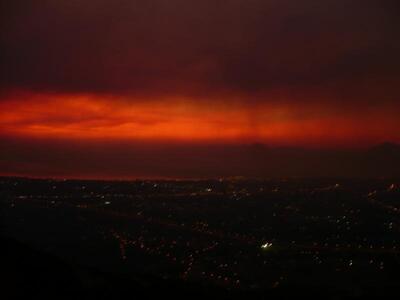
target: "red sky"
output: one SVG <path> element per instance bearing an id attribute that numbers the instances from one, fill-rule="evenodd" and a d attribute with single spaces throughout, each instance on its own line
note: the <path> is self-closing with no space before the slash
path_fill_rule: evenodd
<path id="1" fill-rule="evenodd" d="M 88 154 L 78 146 L 87 144 L 105 147 L 119 143 L 150 145 L 174 145 L 175 149 L 189 145 L 241 145 L 259 143 L 275 147 L 283 146 L 332 149 L 347 149 L 373 146 L 384 141 L 400 143 L 400 71 L 400 26 L 396 12 L 400 8 L 395 0 L 324 1 L 308 0 L 236 0 L 228 1 L 210 0 L 194 1 L 172 0 L 137 1 L 117 0 L 78 1 L 72 0 L 48 1 L 16 0 L 1 2 L 0 138 L 1 142 L 18 141 L 9 151 L 19 153 L 24 150 L 17 147 L 39 147 L 34 157 L 28 159 L 36 165 L 21 172 L 21 164 L 26 164 L 26 157 L 4 153 L 0 161 L 4 174 L 49 175 L 59 173 L 62 166 L 43 160 L 48 144 L 61 143 L 75 146 L 82 157 Z M 116 156 L 114 151 L 110 150 L 103 158 Z M 82 170 L 72 171 L 69 176 L 79 176 Z M 98 177 L 99 168 L 96 172 L 88 171 Z"/>
<path id="2" fill-rule="evenodd" d="M 397 114 L 397 105 L 383 104 L 373 108 L 363 107 L 349 107 L 345 109 L 333 104 L 313 102 L 297 103 L 276 102 L 272 101 L 266 102 L 245 103 L 233 99 L 209 102 L 205 100 L 197 101 L 191 98 L 173 97 L 166 99 L 153 99 L 146 101 L 133 101 L 129 98 L 97 95 L 22 93 L 17 93 L 4 98 L 0 103 L 0 134 L 6 136 L 52 138 L 75 140 L 89 139 L 100 140 L 125 140 L 189 142 L 239 143 L 265 143 L 271 145 L 281 145 L 320 147 L 348 147 L 372 145 L 387 141 L 400 141 L 400 119 Z"/>

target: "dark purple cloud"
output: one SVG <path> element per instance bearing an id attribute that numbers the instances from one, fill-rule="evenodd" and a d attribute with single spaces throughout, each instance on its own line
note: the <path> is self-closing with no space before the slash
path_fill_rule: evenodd
<path id="1" fill-rule="evenodd" d="M 161 178 L 214 178 L 230 176 L 263 177 L 365 177 L 369 178 L 394 177 L 398 178 L 400 174 L 400 146 L 393 144 L 385 144 L 367 149 L 337 150 L 327 149 L 271 148 L 259 144 L 249 145 L 175 144 L 158 142 L 152 143 L 128 142 L 112 142 L 104 143 L 97 141 L 88 141 L 74 142 L 52 139 L 24 139 L 0 137 L 0 141 L 3 145 L 0 149 L 0 175 L 11 175 L 49 177 L 122 178 L 154 177 Z"/>
<path id="2" fill-rule="evenodd" d="M 66 93 L 94 93 L 138 95 L 143 96 L 176 95 L 217 97 L 222 94 L 240 94 L 245 99 L 263 99 L 265 95 L 277 90 L 289 95 L 302 94 L 305 100 L 328 95 L 331 101 L 364 101 L 368 103 L 384 101 L 397 102 L 399 94 L 397 88 L 400 81 L 400 25 L 398 19 L 399 3 L 388 0 L 329 0 L 325 1 L 307 0 L 233 0 L 229 1 L 215 0 L 190 1 L 184 0 L 151 0 L 147 1 L 105 0 L 87 1 L 67 0 L 51 1 L 15 0 L 1 2 L 1 68 L 0 83 L 2 89 L 28 89 Z"/>

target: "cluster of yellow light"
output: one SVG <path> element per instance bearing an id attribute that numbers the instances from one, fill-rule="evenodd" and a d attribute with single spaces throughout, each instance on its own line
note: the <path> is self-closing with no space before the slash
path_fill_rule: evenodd
<path id="1" fill-rule="evenodd" d="M 267 242 L 263 244 L 262 243 L 261 248 L 264 250 L 266 250 L 272 247 L 272 245 L 274 244 Z"/>

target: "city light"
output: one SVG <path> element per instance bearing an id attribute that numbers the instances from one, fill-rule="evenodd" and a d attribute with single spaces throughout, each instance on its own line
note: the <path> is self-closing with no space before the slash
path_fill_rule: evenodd
<path id="1" fill-rule="evenodd" d="M 261 246 L 262 249 L 265 250 L 266 250 L 272 247 L 272 243 L 266 242 L 268 243 L 266 243 L 262 245 Z"/>

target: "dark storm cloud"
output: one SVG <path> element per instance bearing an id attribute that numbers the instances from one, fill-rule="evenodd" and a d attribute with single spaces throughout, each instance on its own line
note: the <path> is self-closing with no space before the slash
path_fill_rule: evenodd
<path id="1" fill-rule="evenodd" d="M 157 143 L 147 144 L 131 142 L 115 142 L 105 144 L 97 141 L 83 141 L 76 143 L 59 140 L 34 140 L 0 137 L 0 143 L 5 146 L 0 148 L 0 175 L 36 176 L 41 177 L 129 178 L 143 177 L 148 178 L 156 177 L 161 178 L 213 178 L 234 176 L 257 177 L 361 177 L 372 178 L 391 177 L 398 178 L 400 174 L 400 146 L 393 144 L 384 144 L 367 149 L 341 150 L 327 150 L 292 148 L 269 148 L 260 144 L 250 145 L 217 145 L 169 144 Z M 84 152 L 85 159 L 81 159 Z M 42 155 L 45 148 L 46 154 Z"/>
<path id="2" fill-rule="evenodd" d="M 1 2 L 1 89 L 28 89 L 66 93 L 82 92 L 149 96 L 160 95 L 213 96 L 221 94 L 241 94 L 256 98 L 274 90 L 284 90 L 288 93 L 302 93 L 306 99 L 313 94 L 333 95 L 335 99 L 374 101 L 398 101 L 397 88 L 400 76 L 398 1 L 380 0 L 329 0 L 325 1 L 307 0 L 233 0 L 229 1 L 215 0 L 190 1 L 184 0 L 151 0 L 145 1 L 109 0 L 86 1 L 68 0 L 49 1 L 15 0 Z"/>

